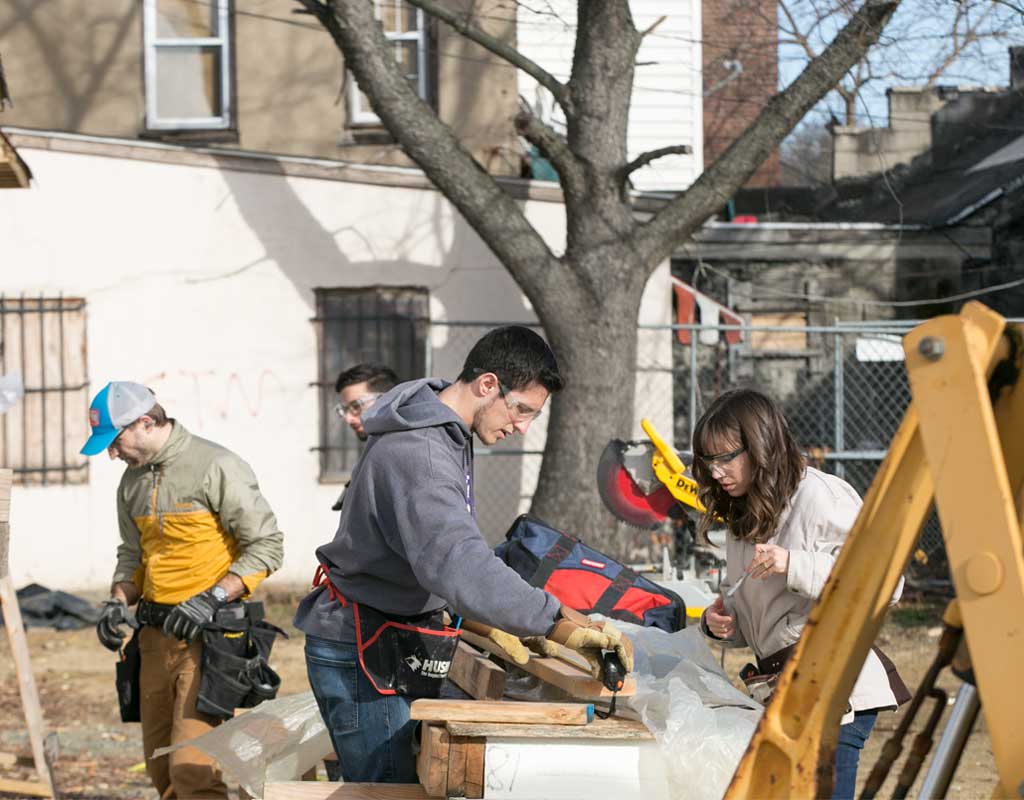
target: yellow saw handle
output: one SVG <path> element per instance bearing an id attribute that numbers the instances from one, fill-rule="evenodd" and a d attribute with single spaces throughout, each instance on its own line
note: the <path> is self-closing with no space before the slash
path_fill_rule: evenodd
<path id="1" fill-rule="evenodd" d="M 686 466 L 675 451 L 665 442 L 648 419 L 644 417 L 641 421 L 641 427 L 647 435 L 656 451 L 652 456 L 652 469 L 659 480 L 679 502 L 691 507 L 702 513 L 706 510 L 697 498 L 697 483 L 686 474 Z"/>

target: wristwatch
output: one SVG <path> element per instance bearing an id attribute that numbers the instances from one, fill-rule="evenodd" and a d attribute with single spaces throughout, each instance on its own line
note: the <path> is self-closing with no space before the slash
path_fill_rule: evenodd
<path id="1" fill-rule="evenodd" d="M 212 596 L 222 605 L 226 604 L 228 601 L 228 591 L 219 585 L 214 585 L 210 591 Z"/>

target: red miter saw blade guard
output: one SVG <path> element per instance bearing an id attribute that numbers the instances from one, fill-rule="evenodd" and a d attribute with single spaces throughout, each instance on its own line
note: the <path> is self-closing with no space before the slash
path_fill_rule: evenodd
<path id="1" fill-rule="evenodd" d="M 667 519 L 669 510 L 678 503 L 666 487 L 661 486 L 649 494 L 644 494 L 621 462 L 622 451 L 629 445 L 621 440 L 616 439 L 609 442 L 600 458 L 597 471 L 599 493 L 605 505 L 614 516 L 626 523 L 642 529 L 656 529 Z"/>

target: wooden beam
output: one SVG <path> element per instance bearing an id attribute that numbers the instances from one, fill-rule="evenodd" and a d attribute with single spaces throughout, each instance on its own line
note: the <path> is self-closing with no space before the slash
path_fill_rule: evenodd
<path id="1" fill-rule="evenodd" d="M 47 788 L 48 796 L 56 797 L 53 788 L 55 784 L 43 744 L 44 734 L 44 722 L 37 688 L 31 666 L 27 640 L 14 588 L 9 574 L 0 577 L 0 604 L 10 646 L 15 664 L 26 727 L 38 775 L 43 786 Z"/>
<path id="2" fill-rule="evenodd" d="M 446 797 L 483 798 L 485 743 L 485 739 L 449 735 L 449 756 Z"/>
<path id="3" fill-rule="evenodd" d="M 555 658 L 543 657 L 533 654 L 525 665 L 515 665 L 546 682 L 561 689 L 574 698 L 582 700 L 610 700 L 613 694 L 610 690 L 606 689 L 601 682 L 592 678 L 589 672 L 578 663 L 579 656 L 566 648 L 562 648 L 562 656 Z M 504 650 L 485 637 L 463 630 L 461 634 L 462 639 L 476 647 L 496 655 L 514 664 Z M 636 691 L 635 679 L 627 677 L 623 688 L 618 694 L 622 697 L 633 696 Z"/>
<path id="4" fill-rule="evenodd" d="M 419 784 L 383 784 L 319 782 L 285 781 L 283 782 L 269 782 L 264 785 L 264 800 L 427 800 L 428 796 Z"/>
<path id="5" fill-rule="evenodd" d="M 508 674 L 497 664 L 464 642 L 460 641 L 451 665 L 448 677 L 453 683 L 476 700 L 498 700 L 504 695 Z"/>
<path id="6" fill-rule="evenodd" d="M 654 736 L 641 722 L 611 718 L 606 720 L 597 720 L 586 726 L 563 725 L 511 724 L 467 722 L 447 722 L 445 727 L 451 735 L 484 738 L 490 737 L 544 739 L 575 739 L 654 740 Z"/>
<path id="7" fill-rule="evenodd" d="M 530 702 L 471 701 L 436 699 L 417 699 L 411 704 L 410 718 L 414 720 L 475 722 L 557 725 L 585 725 L 594 719 L 594 709 L 592 704 L 573 704 Z"/>
<path id="8" fill-rule="evenodd" d="M 13 471 L 9 469 L 0 469 L 0 579 L 8 574 L 8 561 L 10 528 L 9 527 L 10 499 L 13 480 Z M 4 333 L 0 331 L 0 338 Z"/>
<path id="9" fill-rule="evenodd" d="M 31 796 L 48 798 L 53 797 L 52 791 L 43 784 L 38 782 L 21 780 L 7 779 L 0 778 L 0 792 L 12 794 L 18 796 L 30 795 Z"/>
<path id="10" fill-rule="evenodd" d="M 449 733 L 443 725 L 432 725 L 428 723 L 422 728 L 420 751 L 417 758 L 417 776 L 427 795 L 434 798 L 446 796 L 449 753 Z"/>

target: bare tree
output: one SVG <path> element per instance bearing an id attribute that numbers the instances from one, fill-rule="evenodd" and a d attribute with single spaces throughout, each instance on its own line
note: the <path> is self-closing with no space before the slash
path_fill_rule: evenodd
<path id="1" fill-rule="evenodd" d="M 824 186 L 832 182 L 833 139 L 828 127 L 823 125 L 817 119 L 808 118 L 793 131 L 781 145 L 781 184 L 785 186 Z"/>
<path id="2" fill-rule="evenodd" d="M 533 305 L 566 373 L 568 388 L 554 399 L 534 512 L 558 527 L 586 534 L 590 540 L 613 551 L 610 519 L 597 498 L 594 475 L 597 457 L 609 437 L 630 432 L 634 395 L 638 312 L 643 288 L 656 267 L 728 200 L 803 117 L 863 57 L 899 5 L 899 0 L 865 0 L 822 52 L 811 60 L 797 79 L 773 97 L 739 139 L 687 189 L 648 218 L 639 220 L 626 184 L 632 171 L 666 151 L 627 160 L 626 130 L 637 52 L 644 34 L 636 29 L 627 0 L 584 0 L 579 3 L 574 59 L 569 80 L 562 82 L 509 45 L 488 35 L 467 15 L 438 0 L 407 0 L 533 77 L 549 91 L 564 113 L 567 134 L 561 135 L 525 109 L 515 121 L 518 129 L 557 169 L 565 202 L 567 237 L 565 253 L 556 253 L 526 218 L 518 203 L 487 174 L 404 78 L 375 18 L 373 0 L 297 0 L 330 34 L 379 118 L 408 154 L 505 265 Z"/>
<path id="3" fill-rule="evenodd" d="M 1019 10 L 1002 0 L 912 0 L 902 4 L 876 46 L 854 65 L 830 93 L 836 102 L 830 102 L 832 112 L 844 125 L 853 126 L 866 112 L 865 92 L 877 86 L 898 84 L 931 87 L 943 80 L 983 83 L 991 60 L 990 46 L 1003 44 L 1013 29 L 1019 31 Z M 855 12 L 849 0 L 778 0 L 781 45 L 799 53 L 810 62 L 829 44 L 832 33 Z"/>

